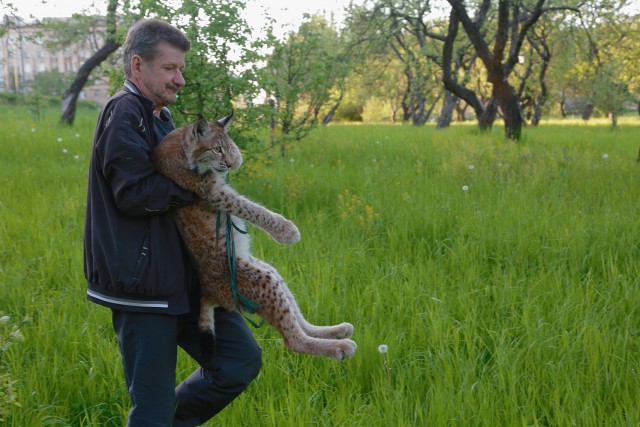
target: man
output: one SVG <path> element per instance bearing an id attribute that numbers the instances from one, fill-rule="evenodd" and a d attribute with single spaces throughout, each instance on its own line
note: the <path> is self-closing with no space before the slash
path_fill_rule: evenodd
<path id="1" fill-rule="evenodd" d="M 90 166 L 86 216 L 84 269 L 88 284 L 88 299 L 112 309 L 112 320 L 121 352 L 131 403 L 127 426 L 196 426 L 211 418 L 241 393 L 258 374 L 261 364 L 261 350 L 241 315 L 236 312 L 216 311 L 216 351 L 213 358 L 203 358 L 197 326 L 199 285 L 173 220 L 171 209 L 194 201 L 195 196 L 158 173 L 151 164 L 150 152 L 174 126 L 167 106 L 175 102 L 178 91 L 186 84 L 182 74 L 190 42 L 182 32 L 163 21 L 151 19 L 138 22 L 130 29 L 124 47 L 124 70 L 126 81 L 122 90 L 110 98 L 100 113 L 95 132 Z M 176 388 L 177 346 L 181 347 L 201 366 Z"/>

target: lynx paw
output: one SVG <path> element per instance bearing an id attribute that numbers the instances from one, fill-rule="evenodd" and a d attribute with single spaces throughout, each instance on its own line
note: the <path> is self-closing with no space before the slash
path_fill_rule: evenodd
<path id="1" fill-rule="evenodd" d="M 345 322 L 338 325 L 336 326 L 339 328 L 337 333 L 335 337 L 339 339 L 342 339 L 351 337 L 354 331 L 354 326 L 349 323 Z"/>
<path id="2" fill-rule="evenodd" d="M 277 242 L 287 244 L 292 244 L 297 243 L 300 239 L 300 234 L 298 229 L 292 221 L 282 218 L 279 222 L 274 233 L 273 232 L 272 236 Z"/>
<path id="3" fill-rule="evenodd" d="M 336 341 L 336 344 L 334 348 L 334 354 L 332 357 L 337 360 L 344 360 L 350 358 L 354 355 L 356 351 L 357 345 L 354 341 L 347 339 Z"/>

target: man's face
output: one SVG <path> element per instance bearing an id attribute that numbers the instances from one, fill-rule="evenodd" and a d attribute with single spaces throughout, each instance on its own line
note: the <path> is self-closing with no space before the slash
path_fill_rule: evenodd
<path id="1" fill-rule="evenodd" d="M 174 103 L 179 89 L 185 85 L 185 81 L 182 75 L 182 71 L 185 65 L 185 52 L 162 41 L 158 46 L 158 53 L 155 59 L 151 61 L 146 61 L 137 55 L 132 58 L 132 77 L 144 96 L 154 102 L 157 111 L 164 107 Z"/>

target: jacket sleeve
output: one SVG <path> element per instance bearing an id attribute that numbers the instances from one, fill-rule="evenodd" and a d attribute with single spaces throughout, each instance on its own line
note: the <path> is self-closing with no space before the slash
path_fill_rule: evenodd
<path id="1" fill-rule="evenodd" d="M 153 123 L 146 123 L 141 110 L 133 108 L 126 101 L 117 103 L 106 115 L 103 131 L 99 137 L 96 148 L 102 170 L 110 185 L 117 208 L 122 214 L 137 216 L 158 213 L 193 202 L 196 198 L 194 194 L 183 189 L 166 177 L 158 173 L 151 162 L 151 143 L 153 136 Z"/>

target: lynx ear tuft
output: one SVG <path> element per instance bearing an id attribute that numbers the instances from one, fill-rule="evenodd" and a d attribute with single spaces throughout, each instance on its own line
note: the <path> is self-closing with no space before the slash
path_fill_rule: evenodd
<path id="1" fill-rule="evenodd" d="M 230 115 L 218 120 L 218 124 L 220 124 L 226 133 L 228 130 L 228 129 L 232 122 L 233 116 L 233 111 Z"/>
<path id="2" fill-rule="evenodd" d="M 209 135 L 211 131 L 208 123 L 204 118 L 200 118 L 194 124 L 192 132 L 193 132 L 194 136 L 204 136 Z"/>

